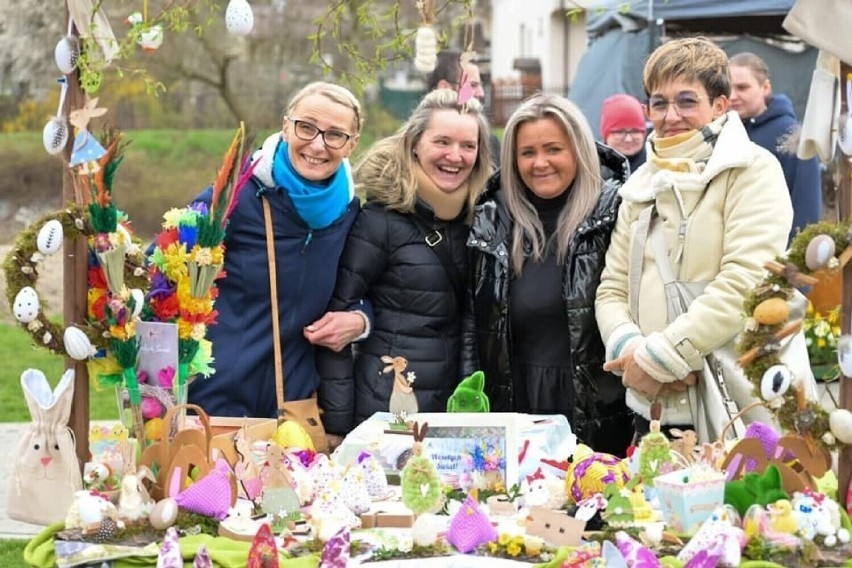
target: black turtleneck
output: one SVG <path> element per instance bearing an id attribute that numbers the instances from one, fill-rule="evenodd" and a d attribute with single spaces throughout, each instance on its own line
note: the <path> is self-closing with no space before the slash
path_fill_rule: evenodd
<path id="1" fill-rule="evenodd" d="M 556 242 L 551 238 L 557 227 L 559 215 L 567 199 L 570 189 L 554 199 L 542 199 L 527 190 L 527 197 L 537 212 L 549 243 L 542 258 L 539 262 L 527 258 L 522 274 L 511 281 L 509 303 L 513 351 L 513 361 L 517 412 L 547 412 L 548 408 L 529 408 L 528 400 L 542 400 L 534 393 L 526 394 L 531 385 L 524 383 L 525 368 L 530 366 L 551 368 L 549 374 L 555 382 L 571 386 L 571 381 L 558 381 L 560 370 L 570 372 L 570 350 L 568 346 L 569 324 L 562 295 L 562 277 L 564 266 L 558 263 L 556 255 Z M 564 392 L 555 403 L 564 408 L 566 396 L 573 400 L 573 392 Z"/>

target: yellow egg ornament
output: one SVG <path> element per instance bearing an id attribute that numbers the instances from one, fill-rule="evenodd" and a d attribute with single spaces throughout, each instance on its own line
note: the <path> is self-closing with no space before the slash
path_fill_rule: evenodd
<path id="1" fill-rule="evenodd" d="M 163 418 L 155 417 L 145 422 L 143 430 L 145 439 L 147 441 L 155 441 L 161 438 L 163 427 Z"/>
<path id="2" fill-rule="evenodd" d="M 753 316 L 756 321 L 763 325 L 777 325 L 786 322 L 789 316 L 789 307 L 786 299 L 775 297 L 763 301 L 755 308 Z"/>
<path id="3" fill-rule="evenodd" d="M 294 448 L 305 449 L 315 451 L 314 445 L 310 437 L 304 429 L 296 421 L 285 421 L 279 425 L 272 439 L 275 443 L 285 449 Z"/>

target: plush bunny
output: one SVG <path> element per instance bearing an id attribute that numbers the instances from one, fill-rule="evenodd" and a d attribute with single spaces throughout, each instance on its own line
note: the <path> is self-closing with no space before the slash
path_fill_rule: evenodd
<path id="1" fill-rule="evenodd" d="M 461 381 L 448 401 L 447 412 L 490 412 L 490 401 L 484 391 L 485 383 L 485 377 L 483 371 L 476 371 L 470 376 Z"/>
<path id="2" fill-rule="evenodd" d="M 20 442 L 14 457 L 13 473 L 10 479 L 11 486 L 8 493 L 7 514 L 10 518 L 31 523 L 47 525 L 64 519 L 75 497 L 75 492 L 82 489 L 80 469 L 71 432 L 67 425 L 70 416 L 75 373 L 72 368 L 65 372 L 54 390 L 50 386 L 43 372 L 36 369 L 26 369 L 21 376 L 21 383 L 29 410 L 33 420 Z"/>

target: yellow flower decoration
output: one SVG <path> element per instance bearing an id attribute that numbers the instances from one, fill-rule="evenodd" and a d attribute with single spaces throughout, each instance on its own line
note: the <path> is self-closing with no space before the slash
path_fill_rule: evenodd
<path id="1" fill-rule="evenodd" d="M 184 217 L 185 209 L 173 208 L 164 213 L 163 217 L 164 219 L 162 226 L 167 229 L 177 228 Z"/>
<path id="2" fill-rule="evenodd" d="M 507 554 L 513 557 L 519 556 L 521 552 L 521 545 L 515 542 L 511 542 L 506 548 Z"/>

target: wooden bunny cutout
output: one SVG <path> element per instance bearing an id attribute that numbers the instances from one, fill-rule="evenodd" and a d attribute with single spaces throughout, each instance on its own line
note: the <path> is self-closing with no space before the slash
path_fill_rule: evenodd
<path id="1" fill-rule="evenodd" d="M 418 412 L 418 403 L 412 387 L 415 377 L 413 372 L 404 373 L 408 363 L 404 357 L 396 356 L 398 357 L 382 356 L 381 361 L 386 364 L 382 372 L 385 373 L 394 372 L 393 388 L 389 403 L 389 411 L 395 415 L 399 415 L 403 413 L 407 416 Z"/>
<path id="2" fill-rule="evenodd" d="M 69 116 L 69 121 L 75 128 L 75 137 L 71 157 L 69 163 L 69 167 L 79 167 L 79 172 L 84 175 L 96 172 L 101 168 L 97 161 L 107 153 L 105 149 L 88 130 L 88 123 L 92 118 L 102 116 L 107 112 L 107 108 L 97 108 L 98 97 L 87 100 L 83 108 L 72 111 Z"/>
<path id="3" fill-rule="evenodd" d="M 235 448 L 239 457 L 237 462 L 234 468 L 235 474 L 246 498 L 254 502 L 260 497 L 263 487 L 259 469 L 252 456 L 251 448 L 252 440 L 248 438 L 245 424 L 239 434 L 235 438 Z"/>

